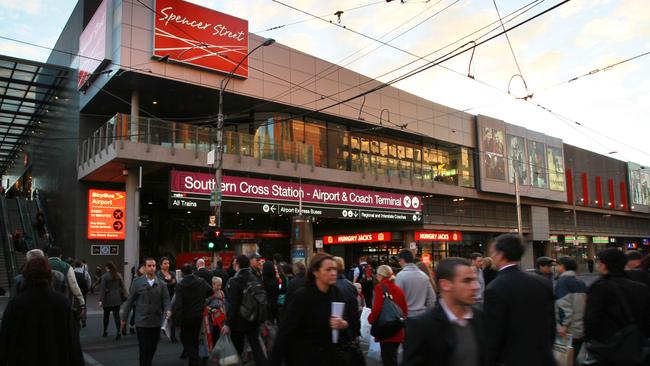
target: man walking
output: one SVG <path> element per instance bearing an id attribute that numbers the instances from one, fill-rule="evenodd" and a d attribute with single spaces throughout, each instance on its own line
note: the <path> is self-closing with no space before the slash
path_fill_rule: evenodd
<path id="1" fill-rule="evenodd" d="M 48 248 L 49 262 L 52 268 L 52 271 L 57 271 L 63 274 L 66 279 L 67 290 L 71 293 L 74 298 L 73 304 L 73 311 L 75 315 L 75 320 L 86 319 L 86 308 L 85 299 L 76 278 L 74 270 L 69 264 L 62 260 L 62 249 L 56 246 L 52 246 Z M 77 332 L 79 330 L 79 324 L 77 321 L 75 324 Z"/>
<path id="2" fill-rule="evenodd" d="M 487 365 L 485 331 L 482 312 L 472 307 L 475 303 L 480 288 L 475 271 L 466 259 L 458 258 L 448 258 L 443 260 L 437 265 L 436 280 L 440 295 L 439 305 L 419 316 L 407 319 L 403 366 L 426 366 L 445 365 L 472 366 Z"/>
<path id="3" fill-rule="evenodd" d="M 171 310 L 175 325 L 180 325 L 181 329 L 181 342 L 188 358 L 190 366 L 199 366 L 200 364 L 198 339 L 205 305 L 205 299 L 211 296 L 213 292 L 212 288 L 201 278 L 192 274 L 192 264 L 185 264 L 180 268 L 184 278 L 178 284 L 175 289 L 175 300 Z"/>
<path id="4" fill-rule="evenodd" d="M 560 257 L 557 262 L 557 270 L 560 275 L 555 290 L 555 304 L 557 328 L 557 332 L 560 337 L 565 338 L 570 334 L 573 338 L 573 346 L 576 351 L 575 356 L 583 343 L 584 331 L 584 316 L 587 294 L 587 287 L 585 283 L 576 277 L 577 264 L 575 260 L 569 257 Z"/>
<path id="5" fill-rule="evenodd" d="M 205 260 L 201 258 L 196 261 L 196 267 L 197 269 L 195 273 L 198 277 L 204 280 L 207 285 L 211 286 L 212 280 L 213 275 L 211 271 L 206 268 Z"/>
<path id="6" fill-rule="evenodd" d="M 524 246 L 519 234 L 505 234 L 498 236 L 491 248 L 492 258 L 500 272 L 485 290 L 484 307 L 486 327 L 490 332 L 488 339 L 488 360 L 491 365 L 503 364 L 508 365 L 546 366 L 556 365 L 552 353 L 552 347 L 555 337 L 554 303 L 552 283 L 538 275 L 525 273 L 520 270 L 518 264 L 524 253 Z"/>
<path id="7" fill-rule="evenodd" d="M 645 284 L 648 288 L 650 292 L 650 273 L 649 273 L 641 268 L 641 262 L 643 259 L 643 255 L 639 252 L 635 250 L 630 251 L 626 252 L 627 261 L 626 268 L 625 272 L 631 280 Z"/>
<path id="8" fill-rule="evenodd" d="M 138 341 L 140 366 L 152 366 L 152 361 L 155 354 L 161 331 L 163 312 L 169 308 L 170 301 L 167 286 L 156 274 L 156 261 L 152 258 L 146 258 L 144 264 L 144 271 L 145 275 L 134 279 L 131 285 L 128 298 L 122 306 L 121 311 L 121 326 L 124 330 L 130 312 L 135 306 L 135 323 Z"/>
<path id="9" fill-rule="evenodd" d="M 228 281 L 227 290 L 230 306 L 228 307 L 225 324 L 222 329 L 222 334 L 231 334 L 232 342 L 240 355 L 244 349 L 244 337 L 248 340 L 252 350 L 256 366 L 267 366 L 267 359 L 261 347 L 259 340 L 259 327 L 266 317 L 264 316 L 255 316 L 253 320 L 245 319 L 242 313 L 243 304 L 246 302 L 246 306 L 248 313 L 258 313 L 261 308 L 266 308 L 267 304 L 263 303 L 251 303 L 251 295 L 264 291 L 262 283 L 253 272 L 250 266 L 250 258 L 244 255 L 240 255 L 237 259 L 239 269 L 234 277 Z M 258 298 L 255 294 L 254 298 Z"/>
<path id="10" fill-rule="evenodd" d="M 263 264 L 261 260 L 260 261 L 261 257 L 258 253 L 252 253 L 247 257 L 249 258 L 250 268 L 252 273 L 260 280 L 262 279 L 262 272 Z"/>
<path id="11" fill-rule="evenodd" d="M 475 269 L 477 274 L 477 278 L 480 288 L 477 293 L 476 306 L 482 306 L 483 302 L 483 296 L 485 289 L 485 280 L 482 267 L 483 267 L 483 258 L 482 254 L 475 252 L 470 255 L 471 263 Z"/>
<path id="12" fill-rule="evenodd" d="M 414 263 L 414 255 L 409 249 L 402 249 L 398 255 L 400 265 L 402 266 L 402 270 L 397 274 L 396 281 L 396 285 L 404 291 L 408 307 L 408 317 L 415 317 L 422 314 L 428 309 L 432 309 L 435 305 L 436 297 L 431 284 L 427 275 L 418 268 Z"/>
<path id="13" fill-rule="evenodd" d="M 554 262 L 552 258 L 544 256 L 537 258 L 536 262 L 536 266 L 535 273 L 543 278 L 545 278 L 552 282 L 553 280 L 553 272 L 552 267 Z"/>

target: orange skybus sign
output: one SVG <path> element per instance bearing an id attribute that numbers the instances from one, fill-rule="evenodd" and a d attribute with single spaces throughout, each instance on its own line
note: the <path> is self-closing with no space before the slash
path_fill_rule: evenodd
<path id="1" fill-rule="evenodd" d="M 88 215 L 87 238 L 91 240 L 124 240 L 125 236 L 125 218 L 126 193 L 123 191 L 102 190 L 90 189 L 88 195 Z"/>

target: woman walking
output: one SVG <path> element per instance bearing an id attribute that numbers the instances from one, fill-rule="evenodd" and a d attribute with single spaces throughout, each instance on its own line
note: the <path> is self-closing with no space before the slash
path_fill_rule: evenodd
<path id="1" fill-rule="evenodd" d="M 126 294 L 127 292 L 122 277 L 117 271 L 116 267 L 113 262 L 109 261 L 105 266 L 107 271 L 101 276 L 100 297 L 99 306 L 103 308 L 104 312 L 103 321 L 103 337 L 107 337 L 107 331 L 110 315 L 112 312 L 114 319 L 117 333 L 116 340 L 121 339 L 120 328 L 120 318 L 119 313 L 120 307 L 126 298 Z"/>
<path id="2" fill-rule="evenodd" d="M 316 366 L 344 365 L 338 345 L 333 342 L 332 330 L 339 330 L 339 345 L 345 342 L 347 335 L 345 331 L 348 327 L 348 323 L 344 318 L 332 316 L 332 302 L 344 303 L 343 297 L 335 286 L 338 269 L 337 264 L 330 255 L 323 253 L 318 253 L 311 260 L 307 274 L 307 280 L 304 286 L 295 292 L 289 301 L 271 354 L 270 365 L 277 366 L 284 364 L 288 366 L 301 366 L 305 365 Z"/>
<path id="3" fill-rule="evenodd" d="M 379 283 L 375 286 L 371 313 L 368 318 L 368 322 L 372 324 L 376 322 L 380 315 L 384 299 L 384 292 L 388 293 L 394 302 L 403 312 L 406 317 L 408 314 L 408 308 L 403 290 L 394 283 L 395 279 L 392 268 L 386 265 L 382 265 L 377 270 L 377 279 Z M 384 366 L 397 366 L 397 355 L 399 346 L 404 340 L 405 332 L 403 328 L 391 337 L 382 339 L 374 338 L 380 345 L 382 362 Z"/>

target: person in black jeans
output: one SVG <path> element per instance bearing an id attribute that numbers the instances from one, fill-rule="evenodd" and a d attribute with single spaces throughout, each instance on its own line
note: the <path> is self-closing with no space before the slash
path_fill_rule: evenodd
<path id="1" fill-rule="evenodd" d="M 244 347 L 244 337 L 248 340 L 252 350 L 256 366 L 267 366 L 267 359 L 261 347 L 259 340 L 259 327 L 264 319 L 255 322 L 251 322 L 242 318 L 239 311 L 243 300 L 243 292 L 251 281 L 261 281 L 251 271 L 249 258 L 244 255 L 240 255 L 237 259 L 239 269 L 234 277 L 228 281 L 227 290 L 230 301 L 230 305 L 227 310 L 227 314 L 225 324 L 222 329 L 222 334 L 230 334 L 233 343 L 239 354 L 243 353 Z"/>
<path id="2" fill-rule="evenodd" d="M 198 346 L 199 331 L 201 326 L 205 300 L 213 294 L 212 288 L 201 278 L 192 273 L 192 265 L 188 263 L 180 267 L 184 278 L 177 285 L 175 289 L 175 299 L 172 309 L 172 315 L 175 323 L 181 326 L 181 341 L 188 357 L 190 366 L 196 366 L 200 365 Z"/>
<path id="3" fill-rule="evenodd" d="M 167 287 L 163 281 L 155 274 L 156 270 L 156 261 L 152 258 L 145 259 L 144 275 L 135 279 L 132 283 L 127 300 L 122 306 L 121 311 L 121 325 L 124 329 L 130 311 L 135 307 L 134 311 L 135 315 L 135 324 L 137 333 L 139 349 L 139 358 L 140 366 L 151 366 L 153 358 L 155 354 L 160 337 L 163 312 L 169 308 L 170 300 Z"/>

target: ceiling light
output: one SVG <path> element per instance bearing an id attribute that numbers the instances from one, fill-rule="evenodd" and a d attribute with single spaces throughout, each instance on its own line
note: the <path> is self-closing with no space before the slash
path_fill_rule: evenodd
<path id="1" fill-rule="evenodd" d="M 187 214 L 191 214 L 191 211 L 187 211 Z"/>
<path id="2" fill-rule="evenodd" d="M 148 205 L 153 205 L 153 202 L 148 202 Z"/>
<path id="3" fill-rule="evenodd" d="M 158 103 L 158 102 L 154 100 L 152 103 L 155 105 L 159 104 Z"/>

